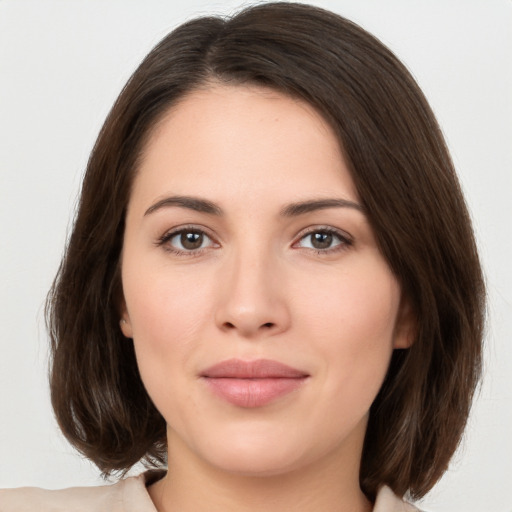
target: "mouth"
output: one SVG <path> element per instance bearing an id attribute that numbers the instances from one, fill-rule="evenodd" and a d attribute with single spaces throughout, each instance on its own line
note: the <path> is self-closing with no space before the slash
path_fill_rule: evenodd
<path id="1" fill-rule="evenodd" d="M 309 377 L 308 373 L 273 360 L 262 359 L 251 361 L 245 361 L 237 359 L 230 359 L 217 364 L 201 372 L 200 376 L 215 395 L 236 406 L 246 408 L 262 407 L 300 388 Z"/>

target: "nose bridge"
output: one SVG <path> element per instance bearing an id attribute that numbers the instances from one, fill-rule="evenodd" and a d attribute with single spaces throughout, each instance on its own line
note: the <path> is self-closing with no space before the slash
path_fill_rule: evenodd
<path id="1" fill-rule="evenodd" d="M 271 247 L 262 243 L 256 243 L 241 244 L 235 248 L 225 262 L 220 276 L 222 283 L 223 292 L 217 310 L 217 323 L 223 330 L 236 330 L 242 335 L 248 337 L 264 332 L 277 332 L 287 327 L 289 320 L 288 309 L 285 299 L 285 291 L 280 284 L 280 273 L 279 262 Z"/>

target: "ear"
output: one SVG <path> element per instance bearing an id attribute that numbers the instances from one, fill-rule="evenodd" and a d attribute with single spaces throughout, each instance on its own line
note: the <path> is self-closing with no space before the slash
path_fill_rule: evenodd
<path id="1" fill-rule="evenodd" d="M 393 348 L 404 349 L 408 349 L 413 345 L 417 332 L 417 317 L 409 299 L 402 294 L 402 295 L 395 325 Z"/>
<path id="2" fill-rule="evenodd" d="M 120 327 L 123 334 L 126 338 L 133 338 L 133 332 L 130 317 L 127 310 L 126 305 L 124 297 L 121 302 L 120 313 L 121 311 Z"/>

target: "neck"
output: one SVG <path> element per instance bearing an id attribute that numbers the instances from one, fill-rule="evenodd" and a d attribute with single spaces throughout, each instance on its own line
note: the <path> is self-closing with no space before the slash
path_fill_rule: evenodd
<path id="1" fill-rule="evenodd" d="M 224 471 L 189 453 L 185 456 L 186 448 L 175 440 L 169 447 L 169 471 L 165 477 L 151 486 L 149 492 L 158 512 L 202 512 L 206 508 L 211 512 L 251 512 L 263 510 L 267 512 L 290 510 L 297 512 L 317 512 L 321 510 L 327 512 L 370 512 L 373 507 L 359 488 L 359 466 L 360 450 L 356 457 L 340 458 L 340 454 L 335 450 L 320 460 L 301 468 L 272 475 L 258 476 L 241 474 Z"/>

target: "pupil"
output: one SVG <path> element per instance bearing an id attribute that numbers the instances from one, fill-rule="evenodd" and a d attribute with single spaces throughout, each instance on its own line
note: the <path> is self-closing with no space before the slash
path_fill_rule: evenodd
<path id="1" fill-rule="evenodd" d="M 330 233 L 315 233 L 313 236 L 312 243 L 313 247 L 317 248 L 318 249 L 323 249 L 327 248 L 331 245 L 332 241 L 332 236 L 334 236 Z"/>
<path id="2" fill-rule="evenodd" d="M 183 247 L 191 250 L 199 248 L 202 244 L 203 235 L 200 233 L 186 232 L 188 233 L 182 233 L 181 238 L 181 242 Z"/>

